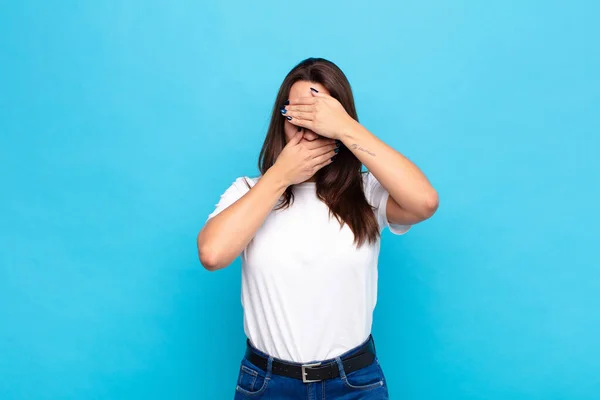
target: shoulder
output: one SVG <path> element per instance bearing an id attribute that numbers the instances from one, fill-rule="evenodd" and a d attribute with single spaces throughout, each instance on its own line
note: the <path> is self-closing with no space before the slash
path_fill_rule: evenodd
<path id="1" fill-rule="evenodd" d="M 236 178 L 232 184 L 232 186 L 234 186 L 239 189 L 238 190 L 242 191 L 246 191 L 253 187 L 258 181 L 260 177 L 240 176 Z"/>
<path id="2" fill-rule="evenodd" d="M 259 177 L 241 176 L 236 178 L 232 181 L 223 194 L 224 195 L 236 197 L 241 197 L 253 187 L 258 181 Z"/>
<path id="3" fill-rule="evenodd" d="M 209 214 L 209 219 L 216 215 L 235 202 L 244 195 L 255 185 L 259 178 L 255 178 L 247 176 L 238 176 L 221 194 L 219 200 L 213 212 Z"/>

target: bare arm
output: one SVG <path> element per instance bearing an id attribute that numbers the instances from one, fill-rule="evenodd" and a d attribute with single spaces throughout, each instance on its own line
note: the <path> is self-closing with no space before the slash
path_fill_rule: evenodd
<path id="1" fill-rule="evenodd" d="M 311 141 L 303 140 L 303 133 L 298 132 L 289 141 L 278 157 L 275 164 L 266 172 L 250 190 L 228 207 L 207 221 L 205 225 L 198 234 L 197 243 L 200 261 L 206 269 L 213 271 L 224 268 L 233 262 L 253 238 L 283 194 L 288 186 L 302 182 L 314 175 L 314 173 L 332 162 L 336 147 L 335 140 L 323 138 Z"/>
<path id="2" fill-rule="evenodd" d="M 197 241 L 200 261 L 207 270 L 213 271 L 227 267 L 235 260 L 254 236 L 288 186 L 276 169 L 270 168 L 249 191 L 234 203 L 209 220 L 198 234 Z"/>
<path id="3" fill-rule="evenodd" d="M 395 224 L 414 224 L 430 217 L 434 214 L 438 207 L 439 202 L 437 193 L 421 170 L 406 157 L 382 141 L 349 115 L 339 101 L 328 94 L 320 92 L 311 86 L 310 97 L 300 97 L 290 100 L 290 105 L 286 106 L 286 115 L 292 118 L 292 123 L 312 130 L 326 137 L 341 140 L 348 149 L 364 164 L 390 195 L 386 207 L 386 216 L 389 222 Z"/>
<path id="4" fill-rule="evenodd" d="M 386 190 L 390 193 L 387 205 L 387 217 L 390 223 L 403 224 L 413 224 L 431 217 L 438 208 L 438 197 L 437 193 L 421 170 L 406 157 L 379 139 L 356 121 L 352 120 L 345 128 L 340 135 L 341 140 L 372 173 Z"/>

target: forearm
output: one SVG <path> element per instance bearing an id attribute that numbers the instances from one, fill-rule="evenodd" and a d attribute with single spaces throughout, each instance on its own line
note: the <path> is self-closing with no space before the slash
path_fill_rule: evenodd
<path id="1" fill-rule="evenodd" d="M 209 220 L 198 235 L 198 249 L 201 262 L 208 270 L 215 270 L 227 267 L 235 260 L 255 235 L 286 189 L 287 184 L 272 166 L 249 191 L 234 203 Z"/>
<path id="2" fill-rule="evenodd" d="M 340 135 L 340 139 L 349 150 L 368 168 L 396 202 L 404 209 L 417 215 L 428 216 L 437 208 L 437 193 L 421 170 L 406 157 L 382 141 L 356 121 L 352 120 Z"/>

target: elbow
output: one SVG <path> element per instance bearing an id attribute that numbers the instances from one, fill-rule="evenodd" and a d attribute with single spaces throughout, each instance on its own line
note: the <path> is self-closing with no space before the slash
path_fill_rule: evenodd
<path id="1" fill-rule="evenodd" d="M 203 241 L 200 234 L 198 235 L 197 242 L 198 254 L 201 265 L 207 270 L 212 272 L 217 270 L 223 268 L 223 264 L 219 261 L 219 257 L 216 251 L 210 246 Z"/>
<path id="2" fill-rule="evenodd" d="M 222 268 L 215 253 L 209 249 L 205 247 L 199 247 L 198 254 L 199 252 L 199 259 L 202 266 L 207 270 L 212 272 Z"/>
<path id="3" fill-rule="evenodd" d="M 432 217 L 435 213 L 439 206 L 439 197 L 436 191 L 434 190 L 424 199 L 423 203 L 421 215 L 424 219 L 428 219 Z"/>

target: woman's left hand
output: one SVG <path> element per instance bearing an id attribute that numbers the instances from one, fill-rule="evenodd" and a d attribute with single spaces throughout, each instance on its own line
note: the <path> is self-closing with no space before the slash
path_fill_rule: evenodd
<path id="1" fill-rule="evenodd" d="M 345 110 L 339 101 L 333 97 L 329 95 L 311 90 L 311 97 L 307 97 L 291 98 L 289 105 L 284 106 L 281 110 L 285 109 L 284 117 L 288 117 L 289 122 L 297 126 L 303 127 L 311 130 L 319 135 L 334 139 L 341 139 L 341 137 L 348 127 L 357 122 Z"/>

